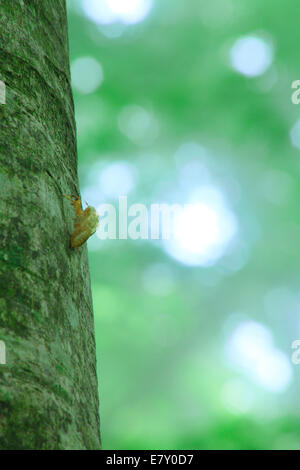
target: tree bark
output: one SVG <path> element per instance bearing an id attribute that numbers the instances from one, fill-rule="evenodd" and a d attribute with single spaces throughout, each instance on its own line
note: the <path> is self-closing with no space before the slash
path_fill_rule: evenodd
<path id="1" fill-rule="evenodd" d="M 73 102 L 70 80 L 66 13 L 65 0 L 0 0 L 0 79 L 6 84 L 6 103 L 0 105 L 0 339 L 5 344 L 6 364 L 0 364 L 0 449 L 100 449 L 100 441 L 94 327 L 87 250 L 85 245 L 76 252 L 69 247 L 69 239 L 73 228 L 74 212 L 70 202 L 63 198 L 63 194 L 79 194 L 77 170 L 76 137 Z"/>

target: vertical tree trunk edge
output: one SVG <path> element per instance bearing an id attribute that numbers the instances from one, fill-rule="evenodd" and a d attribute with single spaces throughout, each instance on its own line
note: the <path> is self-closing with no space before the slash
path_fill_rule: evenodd
<path id="1" fill-rule="evenodd" d="M 94 324 L 87 250 L 85 244 L 76 252 L 69 247 L 69 238 L 73 228 L 74 213 L 71 204 L 63 198 L 63 194 L 80 194 L 77 173 L 76 131 L 72 93 L 70 82 L 67 22 L 65 0 L 17 0 L 1 0 L 0 5 L 0 81 L 6 85 L 0 92 L 0 347 L 0 449 L 101 449 Z"/>

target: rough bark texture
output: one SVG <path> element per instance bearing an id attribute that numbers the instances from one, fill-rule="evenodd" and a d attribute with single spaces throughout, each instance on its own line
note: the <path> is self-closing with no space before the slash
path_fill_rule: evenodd
<path id="1" fill-rule="evenodd" d="M 73 227 L 74 213 L 71 204 L 63 198 L 63 194 L 79 194 L 77 171 L 76 135 L 72 94 L 70 84 L 66 11 L 65 0 L 0 0 L 0 79 L 6 83 L 6 105 L 0 104 L 0 337 L 6 344 L 7 365 L 0 365 L 0 449 L 100 449 L 97 383 L 95 359 L 94 327 L 87 252 L 86 245 L 75 252 L 69 248 L 69 238 Z"/>

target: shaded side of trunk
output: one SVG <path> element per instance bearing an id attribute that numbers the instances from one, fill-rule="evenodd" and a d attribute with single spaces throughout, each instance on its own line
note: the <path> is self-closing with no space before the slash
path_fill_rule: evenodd
<path id="1" fill-rule="evenodd" d="M 87 250 L 85 245 L 76 252 L 69 249 L 69 238 L 72 231 L 74 215 L 72 205 L 63 198 L 62 194 L 79 194 L 77 171 L 76 138 L 73 103 L 70 81 L 65 0 L 0 0 L 0 79 L 6 84 L 6 103 L 0 105 L 0 339 L 5 344 L 6 364 L 0 364 L 0 449 L 99 449 L 100 445 L 94 329 Z"/>

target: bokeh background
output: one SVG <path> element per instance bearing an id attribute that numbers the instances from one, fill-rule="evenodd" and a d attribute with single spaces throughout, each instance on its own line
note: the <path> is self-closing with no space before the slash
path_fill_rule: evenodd
<path id="1" fill-rule="evenodd" d="M 119 195 L 127 195 L 129 203 L 199 203 L 200 213 L 187 212 L 183 218 L 176 243 L 159 240 L 100 240 L 96 235 L 88 242 L 95 318 L 102 440 L 104 449 L 300 449 L 300 412 L 299 389 L 300 367 L 292 362 L 292 342 L 300 337 L 299 301 L 300 249 L 299 201 L 300 145 L 300 106 L 291 103 L 291 83 L 300 78 L 298 42 L 299 24 L 297 1 L 223 0 L 68 0 L 68 11 L 71 69 L 77 122 L 80 182 L 83 199 L 96 207 L 103 203 L 118 205 Z"/>

